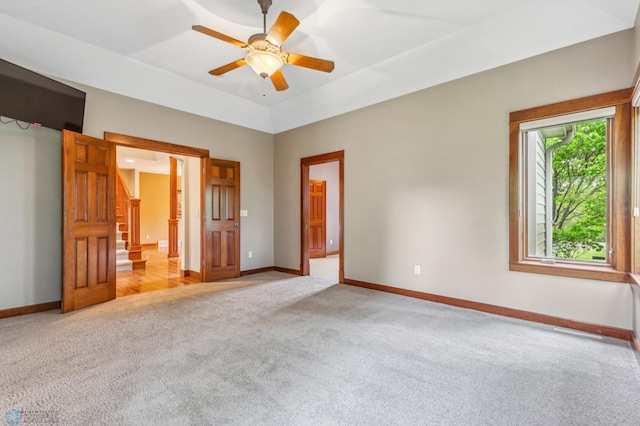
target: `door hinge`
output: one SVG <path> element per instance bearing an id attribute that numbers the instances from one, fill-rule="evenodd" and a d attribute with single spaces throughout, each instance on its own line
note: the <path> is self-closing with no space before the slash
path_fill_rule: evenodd
<path id="1" fill-rule="evenodd" d="M 205 266 L 205 261 L 203 258 L 202 262 L 202 266 Z"/>

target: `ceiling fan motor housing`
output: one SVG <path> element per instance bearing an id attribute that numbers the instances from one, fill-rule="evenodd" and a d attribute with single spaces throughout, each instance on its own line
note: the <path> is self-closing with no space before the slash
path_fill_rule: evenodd
<path id="1" fill-rule="evenodd" d="M 258 0 L 258 3 L 260 6 L 263 14 L 267 14 L 268 12 L 269 7 L 272 5 L 272 0 Z"/>
<path id="2" fill-rule="evenodd" d="M 282 52 L 282 48 L 270 42 L 266 39 L 268 34 L 264 33 L 259 33 L 251 36 L 248 41 L 248 49 L 251 51 L 259 51 L 268 52 L 278 56 L 286 63 L 287 61 L 287 53 Z"/>
<path id="3" fill-rule="evenodd" d="M 248 45 L 254 50 L 264 51 L 268 51 L 272 53 L 279 54 L 281 53 L 281 49 L 278 45 L 273 44 L 267 40 L 267 33 L 259 33 L 251 36 L 248 41 Z"/>

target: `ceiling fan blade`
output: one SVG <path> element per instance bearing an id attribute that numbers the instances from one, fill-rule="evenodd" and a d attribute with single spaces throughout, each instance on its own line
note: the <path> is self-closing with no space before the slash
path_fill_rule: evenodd
<path id="1" fill-rule="evenodd" d="M 244 59 L 240 59 L 238 60 L 233 62 L 225 65 L 213 70 L 209 71 L 209 74 L 216 76 L 219 76 L 225 73 L 236 69 L 245 65 L 246 65 L 246 63 Z"/>
<path id="2" fill-rule="evenodd" d="M 333 71 L 335 66 L 333 61 L 325 60 L 292 53 L 287 52 L 287 63 L 293 65 L 312 69 L 320 71 L 329 73 Z"/>
<path id="3" fill-rule="evenodd" d="M 248 46 L 247 43 L 238 40 L 203 26 L 199 25 L 195 25 L 191 27 L 194 30 L 226 42 L 242 48 L 246 48 Z"/>
<path id="4" fill-rule="evenodd" d="M 280 47 L 284 42 L 300 23 L 294 15 L 283 11 L 278 17 L 268 34 L 266 38 L 269 42 Z"/>
<path id="5" fill-rule="evenodd" d="M 288 89 L 289 87 L 283 74 L 281 70 L 279 70 L 270 76 L 270 78 L 273 84 L 277 91 L 283 91 Z"/>

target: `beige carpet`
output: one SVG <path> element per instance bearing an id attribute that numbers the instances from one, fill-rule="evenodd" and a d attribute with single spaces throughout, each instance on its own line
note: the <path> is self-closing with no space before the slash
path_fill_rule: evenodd
<path id="1" fill-rule="evenodd" d="M 222 425 L 386 424 L 411 425 L 589 425 L 640 424 L 640 367 L 628 342 L 558 332 L 549 327 L 333 283 L 324 279 L 269 273 L 229 283 L 196 285 L 124 298 L 66 315 L 53 312 L 0 320 L 0 421 L 22 419 L 20 424 L 56 422 L 67 425 Z"/>

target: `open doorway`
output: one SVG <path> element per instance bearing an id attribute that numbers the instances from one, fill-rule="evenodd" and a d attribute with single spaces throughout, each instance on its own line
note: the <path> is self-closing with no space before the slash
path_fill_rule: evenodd
<path id="1" fill-rule="evenodd" d="M 188 207 L 183 209 L 183 199 L 189 198 L 189 157 L 171 154 L 165 152 L 134 148 L 126 146 L 117 146 L 116 151 L 116 158 L 119 171 L 117 187 L 122 195 L 118 195 L 117 210 L 118 223 L 117 227 L 116 296 L 120 297 L 192 284 L 201 282 L 197 277 L 191 277 L 187 263 L 190 237 L 183 219 L 183 210 L 188 211 Z M 136 208 L 138 223 L 133 226 L 138 235 L 130 235 Z"/>
<path id="2" fill-rule="evenodd" d="M 200 172 L 203 160 L 209 157 L 208 150 L 113 133 L 105 132 L 104 139 L 116 145 L 116 151 L 128 152 L 122 148 L 135 148 L 141 153 L 140 157 L 153 160 L 161 159 L 166 163 L 168 158 L 169 168 L 175 167 L 176 176 L 180 167 L 180 185 L 170 182 L 161 189 L 164 193 L 174 197 L 175 211 L 164 216 L 164 228 L 169 232 L 174 232 L 177 239 L 181 241 L 178 256 L 169 257 L 170 246 L 163 250 L 165 245 L 157 242 L 168 240 L 146 231 L 141 231 L 138 223 L 137 238 L 129 236 L 128 241 L 140 247 L 142 259 L 147 260 L 144 270 L 133 269 L 129 274 L 131 279 L 131 287 L 126 294 L 136 294 L 147 291 L 154 291 L 189 284 L 202 282 L 201 268 L 203 253 L 207 251 L 201 244 L 202 230 L 200 217 L 201 213 L 203 192 Z M 140 184 L 143 180 L 139 178 L 131 184 L 134 193 L 140 195 Z M 136 164 L 135 158 L 123 158 L 125 164 Z M 146 202 L 142 199 L 139 203 L 153 209 L 154 202 Z M 173 214 L 177 220 L 177 226 L 170 227 Z M 119 297 L 125 295 L 123 291 L 114 290 Z M 127 159 L 133 160 L 135 163 L 127 163 Z M 172 162 L 171 158 L 182 160 Z M 114 288 L 118 281 L 114 279 Z M 166 174 L 166 164 L 163 170 Z"/>
<path id="3" fill-rule="evenodd" d="M 312 276 L 329 279 L 338 282 L 339 278 L 339 213 L 340 195 L 339 191 L 340 177 L 340 161 L 311 165 L 309 169 L 309 191 L 310 195 L 309 206 L 309 240 L 310 274 Z"/>
<path id="4" fill-rule="evenodd" d="M 334 280 L 338 282 L 344 282 L 344 151 L 330 153 L 301 159 L 301 275 L 311 275 Z"/>

